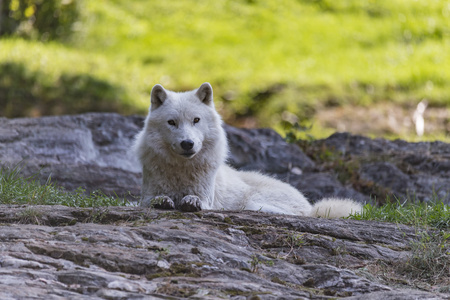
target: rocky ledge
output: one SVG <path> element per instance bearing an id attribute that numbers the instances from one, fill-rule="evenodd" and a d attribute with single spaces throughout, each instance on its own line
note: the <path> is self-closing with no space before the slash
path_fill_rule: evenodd
<path id="1" fill-rule="evenodd" d="M 2 206 L 0 214 L 0 299 L 179 299 L 184 298 L 207 299 L 334 299 L 343 297 L 350 299 L 450 299 L 447 290 L 429 287 L 427 291 L 410 289 L 402 277 L 395 277 L 390 270 L 404 262 L 409 255 L 410 244 L 416 237 L 415 229 L 406 226 L 384 223 L 347 220 L 332 220 L 263 214 L 256 212 L 239 212 L 205 211 L 194 213 L 171 212 L 134 207 L 72 208 L 61 206 Z"/>

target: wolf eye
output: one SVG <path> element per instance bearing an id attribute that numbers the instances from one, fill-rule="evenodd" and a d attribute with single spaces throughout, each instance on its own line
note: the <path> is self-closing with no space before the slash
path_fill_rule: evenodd
<path id="1" fill-rule="evenodd" d="M 176 125 L 174 120 L 169 120 L 168 123 L 169 125 L 174 126 Z"/>
<path id="2" fill-rule="evenodd" d="M 195 124 L 199 122 L 200 120 L 200 118 L 196 117 L 198 118 L 194 118 L 193 123 Z"/>

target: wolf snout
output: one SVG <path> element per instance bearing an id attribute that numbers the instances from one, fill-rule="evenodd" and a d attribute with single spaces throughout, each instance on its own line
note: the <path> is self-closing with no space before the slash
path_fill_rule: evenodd
<path id="1" fill-rule="evenodd" d="M 183 140 L 180 145 L 181 145 L 181 148 L 186 151 L 192 150 L 194 146 L 194 142 L 193 141 L 188 139 L 189 140 Z"/>

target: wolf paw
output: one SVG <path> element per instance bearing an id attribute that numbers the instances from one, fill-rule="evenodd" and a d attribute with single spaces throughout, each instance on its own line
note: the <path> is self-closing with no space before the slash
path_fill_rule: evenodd
<path id="1" fill-rule="evenodd" d="M 150 201 L 150 206 L 154 208 L 161 209 L 175 209 L 175 205 L 173 201 L 170 197 L 166 196 L 157 196 Z"/>
<path id="2" fill-rule="evenodd" d="M 183 197 L 179 205 L 179 209 L 182 211 L 187 212 L 193 212 L 200 211 L 201 209 L 201 202 L 199 197 L 197 196 L 192 195 L 188 195 L 184 197 Z"/>

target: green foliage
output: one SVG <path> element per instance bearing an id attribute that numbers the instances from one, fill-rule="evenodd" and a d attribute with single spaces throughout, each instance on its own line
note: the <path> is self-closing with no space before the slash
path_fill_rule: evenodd
<path id="1" fill-rule="evenodd" d="M 397 223 L 422 227 L 426 227 L 430 226 L 439 229 L 450 229 L 450 206 L 437 199 L 431 203 L 421 202 L 415 203 L 412 201 L 406 201 L 402 203 L 397 200 L 396 202 L 388 201 L 383 205 L 378 207 L 370 204 L 365 204 L 362 214 L 353 215 L 349 218 L 360 220 L 370 220 Z"/>
<path id="2" fill-rule="evenodd" d="M 116 0 L 107 10 L 100 2 L 90 3 L 88 7 L 93 23 L 99 25 L 86 29 L 86 46 L 111 51 L 125 53 L 135 48 L 135 58 L 148 66 L 157 81 L 176 89 L 194 88 L 201 82 L 207 80 L 212 82 L 218 95 L 226 101 L 225 113 L 227 118 L 256 115 L 263 124 L 272 126 L 280 120 L 282 112 L 287 111 L 301 116 L 306 106 L 317 107 L 317 104 L 366 104 L 383 100 L 408 101 L 426 96 L 434 103 L 449 102 L 444 93 L 437 97 L 430 95 L 439 90 L 443 92 L 450 77 L 440 66 L 449 64 L 449 55 L 442 50 L 448 46 L 449 22 L 447 16 L 450 12 L 444 1 L 433 1 L 429 3 L 404 1 L 348 1 L 337 3 L 330 1 L 228 1 L 204 2 L 186 1 L 168 4 L 164 2 L 136 2 L 131 4 Z M 99 24 L 124 20 L 106 28 Z M 426 90 L 427 82 L 432 82 L 432 91 Z"/>
<path id="3" fill-rule="evenodd" d="M 74 24 L 79 19 L 80 13 L 79 11 L 80 1 L 70 0 L 4 0 L 0 12 L 0 34 L 20 36 L 37 39 L 44 41 L 56 39 L 66 39 L 71 35 L 74 30 Z"/>
<path id="4" fill-rule="evenodd" d="M 258 254 L 253 254 L 255 255 L 252 255 L 250 260 L 248 262 L 251 266 L 251 270 L 249 270 L 253 273 L 256 273 L 258 270 L 260 264 L 263 264 L 267 266 L 272 266 L 274 265 L 274 261 L 263 258 L 262 256 Z"/>
<path id="5" fill-rule="evenodd" d="M 311 131 L 312 125 L 301 125 L 300 123 L 296 122 L 293 124 L 287 121 L 283 121 L 281 126 L 283 127 L 286 142 L 291 143 L 297 143 L 300 141 L 311 141 L 315 139 L 315 137 L 309 133 Z"/>
<path id="6" fill-rule="evenodd" d="M 25 178 L 20 175 L 21 170 L 19 166 L 11 169 L 6 167 L 0 167 L 0 204 L 20 204 L 43 205 L 62 205 L 78 207 L 116 206 L 121 206 L 129 204 L 127 200 L 109 196 L 106 195 L 100 191 L 93 192 L 88 196 L 81 187 L 74 192 L 67 192 L 62 188 L 54 185 L 49 178 L 45 184 L 40 184 L 35 175 Z"/>
<path id="7" fill-rule="evenodd" d="M 178 1 L 137 1 L 109 0 L 105 1 L 84 1 L 80 8 L 76 34 L 63 46 L 1 39 L 0 61 L 1 65 L 20 64 L 33 80 L 24 81 L 28 94 L 7 93 L 5 101 L 32 102 L 39 98 L 70 99 L 58 105 L 63 107 L 76 100 L 79 95 L 88 95 L 84 110 L 98 109 L 99 96 L 105 103 L 113 101 L 112 109 L 121 112 L 142 112 L 147 109 L 150 89 L 157 82 L 170 89 L 183 90 L 195 88 L 205 81 L 211 82 L 214 87 L 218 108 L 227 122 L 238 124 L 249 119 L 256 125 L 273 127 L 284 120 L 295 124 L 294 115 L 301 119 L 313 119 L 315 111 L 326 105 L 367 105 L 382 101 L 409 103 L 427 98 L 431 105 L 449 105 L 448 90 L 450 82 L 450 49 L 450 10 L 448 1 L 365 0 L 333 1 L 329 0 L 236 1 L 226 0 L 199 2 L 194 0 Z M 72 84 L 78 87 L 76 96 L 73 91 Z M 116 100 L 128 105 L 126 110 Z M 63 75 L 69 76 L 69 80 L 61 80 Z M 72 4 L 78 1 L 61 1 Z M 31 114 L 28 109 L 21 114 Z"/>
<path id="8" fill-rule="evenodd" d="M 72 50 L 54 43 L 48 44 L 13 39 L 11 40 L 1 40 L 0 61 L 0 116 L 16 117 L 61 114 L 70 114 L 95 111 L 118 111 L 122 113 L 141 112 L 132 103 L 136 103 L 136 98 L 140 98 L 139 94 L 133 91 L 133 85 L 141 80 L 123 80 L 124 75 L 130 78 L 139 74 L 132 64 L 119 60 L 111 62 L 99 55 L 89 55 Z M 32 56 L 28 50 L 32 48 Z"/>

